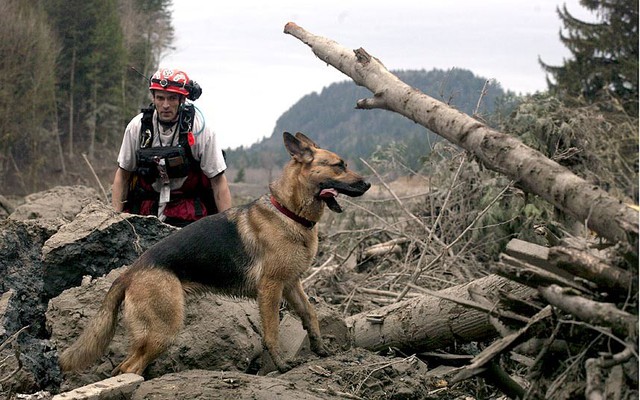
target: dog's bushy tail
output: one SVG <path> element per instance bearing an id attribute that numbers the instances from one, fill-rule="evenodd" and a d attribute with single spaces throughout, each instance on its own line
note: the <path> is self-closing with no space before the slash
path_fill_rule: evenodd
<path id="1" fill-rule="evenodd" d="M 96 359 L 102 355 L 113 338 L 117 324 L 117 319 L 119 308 L 124 299 L 127 280 L 125 278 L 126 273 L 117 278 L 112 285 L 107 293 L 99 310 L 92 318 L 87 325 L 82 333 L 74 343 L 61 354 L 59 360 L 62 371 L 66 372 L 84 369 L 93 363 Z"/>

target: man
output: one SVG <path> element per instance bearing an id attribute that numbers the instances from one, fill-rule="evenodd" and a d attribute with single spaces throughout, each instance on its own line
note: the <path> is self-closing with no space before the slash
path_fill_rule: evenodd
<path id="1" fill-rule="evenodd" d="M 226 165 L 222 151 L 213 132 L 205 123 L 204 118 L 187 99 L 193 101 L 201 95 L 201 88 L 182 71 L 163 68 L 157 71 L 151 78 L 149 87 L 153 101 L 151 107 L 132 119 L 126 128 L 118 159 L 118 164 L 112 188 L 112 204 L 115 210 L 145 215 L 156 215 L 167 223 L 178 226 L 184 226 L 202 217 L 226 210 L 231 206 L 231 198 L 225 174 Z"/>

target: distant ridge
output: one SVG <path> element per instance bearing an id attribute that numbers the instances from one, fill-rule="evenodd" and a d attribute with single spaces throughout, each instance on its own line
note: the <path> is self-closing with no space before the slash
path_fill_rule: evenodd
<path id="1" fill-rule="evenodd" d="M 417 160 L 428 153 L 429 145 L 440 139 L 425 128 L 398 114 L 384 110 L 356 110 L 355 105 L 357 100 L 372 95 L 367 89 L 359 87 L 351 80 L 332 84 L 324 88 L 320 93 L 314 92 L 304 96 L 279 118 L 271 136 L 246 148 L 241 148 L 227 151 L 227 159 L 234 168 L 260 168 L 266 166 L 282 165 L 289 157 L 282 145 L 282 132 L 287 131 L 293 133 L 300 131 L 308 135 L 322 147 L 338 151 L 351 162 L 356 162 L 360 158 L 367 158 L 378 149 L 386 147 L 393 142 L 400 143 L 405 146 L 410 159 Z M 476 107 L 487 78 L 475 76 L 471 71 L 460 69 L 444 70 L 434 69 L 430 71 L 420 70 L 392 71 L 395 75 L 404 82 L 439 100 L 443 101 L 468 114 L 472 114 Z M 506 95 L 499 83 L 492 81 L 479 109 L 479 115 L 488 115 L 493 113 L 498 99 Z"/>

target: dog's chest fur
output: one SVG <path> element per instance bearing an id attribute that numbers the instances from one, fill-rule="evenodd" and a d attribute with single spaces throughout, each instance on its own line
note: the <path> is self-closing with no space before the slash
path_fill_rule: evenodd
<path id="1" fill-rule="evenodd" d="M 285 281 L 298 279 L 310 266 L 316 254 L 318 245 L 317 227 L 308 228 L 292 220 L 280 212 L 270 202 L 267 195 L 254 202 L 254 206 L 249 209 L 245 222 L 249 225 L 243 230 L 245 239 L 256 247 L 249 251 L 259 255 L 260 275 L 267 274 L 274 276 L 278 276 L 280 280 Z"/>

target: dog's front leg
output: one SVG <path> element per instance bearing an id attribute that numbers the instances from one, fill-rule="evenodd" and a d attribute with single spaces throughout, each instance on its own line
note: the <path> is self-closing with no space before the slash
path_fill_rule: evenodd
<path id="1" fill-rule="evenodd" d="M 304 293 L 301 281 L 297 280 L 291 287 L 287 287 L 284 293 L 285 298 L 289 304 L 300 318 L 301 318 L 303 326 L 307 332 L 309 337 L 311 349 L 314 353 L 324 357 L 329 355 L 329 352 L 323 342 L 320 331 L 317 315 L 313 307 L 310 303 L 306 294 Z"/>
<path id="2" fill-rule="evenodd" d="M 286 372 L 292 367 L 285 362 L 280 353 L 279 346 L 279 311 L 280 303 L 282 298 L 283 286 L 282 282 L 263 278 L 259 285 L 258 292 L 258 303 L 261 319 L 263 331 L 263 342 L 279 372 Z"/>

